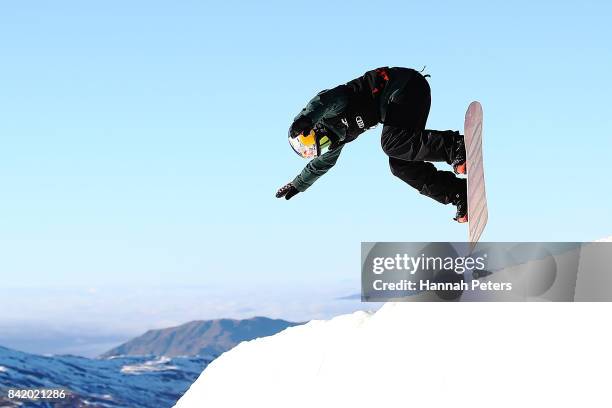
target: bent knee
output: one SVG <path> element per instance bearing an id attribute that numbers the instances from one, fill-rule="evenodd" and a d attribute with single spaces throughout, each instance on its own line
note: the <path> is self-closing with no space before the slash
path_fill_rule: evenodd
<path id="1" fill-rule="evenodd" d="M 391 157 L 389 159 L 389 165 L 391 173 L 395 176 L 398 177 L 401 172 L 398 165 L 395 163 L 393 162 L 397 160 Z"/>
<path id="2" fill-rule="evenodd" d="M 389 165 L 391 173 L 395 176 L 401 178 L 405 178 L 407 174 L 411 173 L 412 169 L 414 166 L 413 162 L 398 159 L 393 157 L 389 157 Z"/>
<path id="3" fill-rule="evenodd" d="M 381 147 L 384 153 L 391 158 L 401 159 L 403 161 L 411 161 L 415 159 L 416 155 L 416 151 L 414 133 L 407 129 L 391 128 L 393 127 L 384 129 L 381 139 Z"/>

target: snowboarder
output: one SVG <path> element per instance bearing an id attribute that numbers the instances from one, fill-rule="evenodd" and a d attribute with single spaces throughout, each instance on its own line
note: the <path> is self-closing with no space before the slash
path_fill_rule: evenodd
<path id="1" fill-rule="evenodd" d="M 367 72 L 362 76 L 344 84 L 317 94 L 295 118 L 289 129 L 289 142 L 294 151 L 303 158 L 312 159 L 295 179 L 278 190 L 275 197 L 289 199 L 308 188 L 320 177 L 335 165 L 344 145 L 354 140 L 361 134 L 379 123 L 383 124 L 381 139 L 382 150 L 388 155 L 392 174 L 396 176 L 423 194 L 443 204 L 454 204 L 457 208 L 455 220 L 462 223 L 468 221 L 467 206 L 467 188 L 465 179 L 455 176 L 466 173 L 466 153 L 463 135 L 456 131 L 441 131 L 425 129 L 431 103 L 430 88 L 425 76 L 413 69 L 398 67 L 383 67 Z M 445 162 L 453 166 L 454 172 L 437 170 L 431 162 Z"/>

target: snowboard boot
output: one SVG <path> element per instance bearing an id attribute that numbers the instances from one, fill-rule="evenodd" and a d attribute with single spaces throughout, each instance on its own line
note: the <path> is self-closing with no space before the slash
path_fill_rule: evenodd
<path id="1" fill-rule="evenodd" d="M 458 136 L 455 142 L 454 153 L 455 154 L 454 159 L 451 164 L 456 175 L 457 174 L 467 174 L 466 155 L 466 151 L 465 144 L 463 136 Z"/>
<path id="2" fill-rule="evenodd" d="M 455 195 L 451 203 L 457 207 L 457 211 L 454 220 L 460 223 L 464 223 L 468 222 L 468 212 L 467 193 L 467 189 L 463 189 L 459 192 L 455 193 Z"/>

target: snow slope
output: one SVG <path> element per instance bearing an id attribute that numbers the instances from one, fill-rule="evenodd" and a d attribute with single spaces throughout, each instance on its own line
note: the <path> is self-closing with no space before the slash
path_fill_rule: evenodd
<path id="1" fill-rule="evenodd" d="M 360 312 L 335 318 L 329 321 L 313 321 L 303 326 L 292 327 L 274 336 L 243 343 L 214 361 L 176 404 L 176 408 L 227 407 L 419 407 L 554 407 L 598 406 L 609 399 L 609 369 L 612 365 L 612 333 L 607 324 L 612 307 L 605 303 L 388 303 L 375 313 Z"/>

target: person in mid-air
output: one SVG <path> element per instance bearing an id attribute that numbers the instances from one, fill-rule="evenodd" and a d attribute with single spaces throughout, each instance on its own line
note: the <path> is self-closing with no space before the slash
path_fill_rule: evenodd
<path id="1" fill-rule="evenodd" d="M 425 129 L 431 103 L 430 88 L 425 76 L 413 69 L 398 67 L 383 67 L 367 72 L 362 76 L 342 85 L 318 93 L 295 118 L 289 129 L 289 142 L 294 151 L 302 157 L 311 160 L 295 179 L 278 190 L 275 197 L 289 199 L 308 188 L 335 164 L 344 146 L 378 123 L 383 123 L 381 139 L 382 150 L 388 155 L 391 173 L 416 189 L 422 194 L 444 204 L 454 204 L 457 208 L 455 220 L 462 223 L 468 221 L 466 180 L 455 175 L 466 173 L 466 153 L 463 135 L 456 131 L 441 131 Z M 453 166 L 454 172 L 437 170 L 431 162 L 445 162 Z"/>

